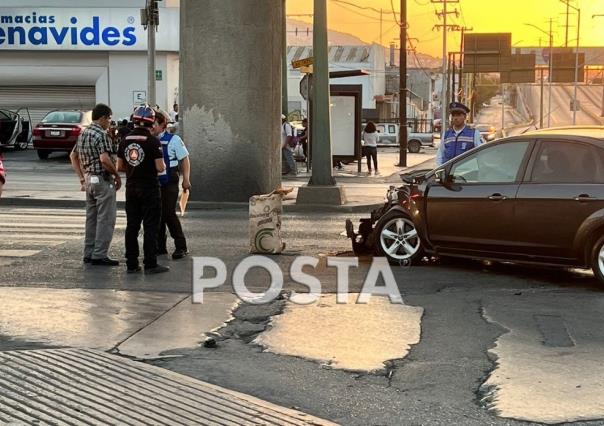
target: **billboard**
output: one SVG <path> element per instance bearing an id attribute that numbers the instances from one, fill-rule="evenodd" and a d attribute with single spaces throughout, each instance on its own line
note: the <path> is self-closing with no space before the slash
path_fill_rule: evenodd
<path id="1" fill-rule="evenodd" d="M 472 73 L 506 72 L 510 70 L 510 60 L 509 58 L 512 54 L 511 43 L 512 33 L 465 33 L 463 41 L 464 49 L 463 73 Z"/>
<path id="2" fill-rule="evenodd" d="M 535 74 L 536 54 L 513 54 L 510 58 L 510 70 L 506 72 L 501 72 L 500 77 L 501 83 L 535 83 Z"/>

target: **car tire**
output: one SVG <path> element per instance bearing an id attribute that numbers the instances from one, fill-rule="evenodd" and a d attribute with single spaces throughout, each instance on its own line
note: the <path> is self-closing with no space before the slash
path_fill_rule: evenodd
<path id="1" fill-rule="evenodd" d="M 377 255 L 386 257 L 391 264 L 402 265 L 414 265 L 419 263 L 424 256 L 424 253 L 421 240 L 414 224 L 408 215 L 399 211 L 388 212 L 375 230 L 375 251 Z"/>
<path id="2" fill-rule="evenodd" d="M 39 159 L 44 160 L 48 159 L 50 152 L 51 151 L 43 150 L 37 150 L 37 154 L 39 158 Z"/>
<path id="3" fill-rule="evenodd" d="M 421 142 L 420 142 L 416 140 L 412 140 L 408 142 L 408 151 L 411 153 L 419 153 L 421 148 Z"/>
<path id="4" fill-rule="evenodd" d="M 594 275 L 600 283 L 604 284 L 604 237 L 600 237 L 597 241 L 593 247 L 591 259 L 591 267 L 593 271 Z"/>

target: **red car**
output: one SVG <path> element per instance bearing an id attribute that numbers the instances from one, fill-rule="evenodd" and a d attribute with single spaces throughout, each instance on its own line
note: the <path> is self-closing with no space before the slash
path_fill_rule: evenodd
<path id="1" fill-rule="evenodd" d="M 33 130 L 33 146 L 37 151 L 39 159 L 47 159 L 51 152 L 70 152 L 73 148 L 82 130 L 89 126 L 92 121 L 92 111 L 66 110 L 56 110 L 48 113 L 42 120 Z"/>

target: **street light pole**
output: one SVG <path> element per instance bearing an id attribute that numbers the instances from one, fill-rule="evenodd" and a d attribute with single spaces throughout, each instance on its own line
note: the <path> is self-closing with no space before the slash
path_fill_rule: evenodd
<path id="1" fill-rule="evenodd" d="M 552 88 L 552 73 L 553 67 L 552 63 L 553 53 L 553 39 L 552 26 L 553 20 L 551 17 L 549 20 L 549 32 L 548 32 L 533 24 L 525 23 L 524 25 L 530 26 L 540 31 L 548 36 L 549 40 L 549 48 L 548 71 L 548 121 L 547 128 L 551 127 L 551 110 Z"/>
<path id="2" fill-rule="evenodd" d="M 327 29 L 327 0 L 314 0 L 313 48 L 314 65 L 312 106 L 313 110 L 313 125 L 311 129 L 312 136 L 311 140 L 313 152 L 313 163 L 312 174 L 309 185 L 335 185 L 335 180 L 333 176 L 332 163 L 330 117 L 330 94 Z"/>
<path id="3" fill-rule="evenodd" d="M 158 24 L 158 17 L 159 13 L 157 0 L 147 0 L 146 3 L 145 14 L 148 37 L 148 53 L 147 57 L 148 61 L 148 83 L 147 90 L 148 88 L 147 104 L 151 106 L 156 106 L 156 95 L 155 56 L 156 52 L 155 35 L 156 27 Z"/>

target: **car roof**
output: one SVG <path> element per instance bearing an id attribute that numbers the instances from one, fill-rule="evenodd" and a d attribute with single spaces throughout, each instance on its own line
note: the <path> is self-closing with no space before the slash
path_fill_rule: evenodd
<path id="1" fill-rule="evenodd" d="M 553 136 L 579 136 L 600 139 L 604 140 L 604 126 L 563 126 L 559 127 L 549 128 L 531 131 L 523 134 L 526 136 L 538 136 L 542 135 Z"/>

